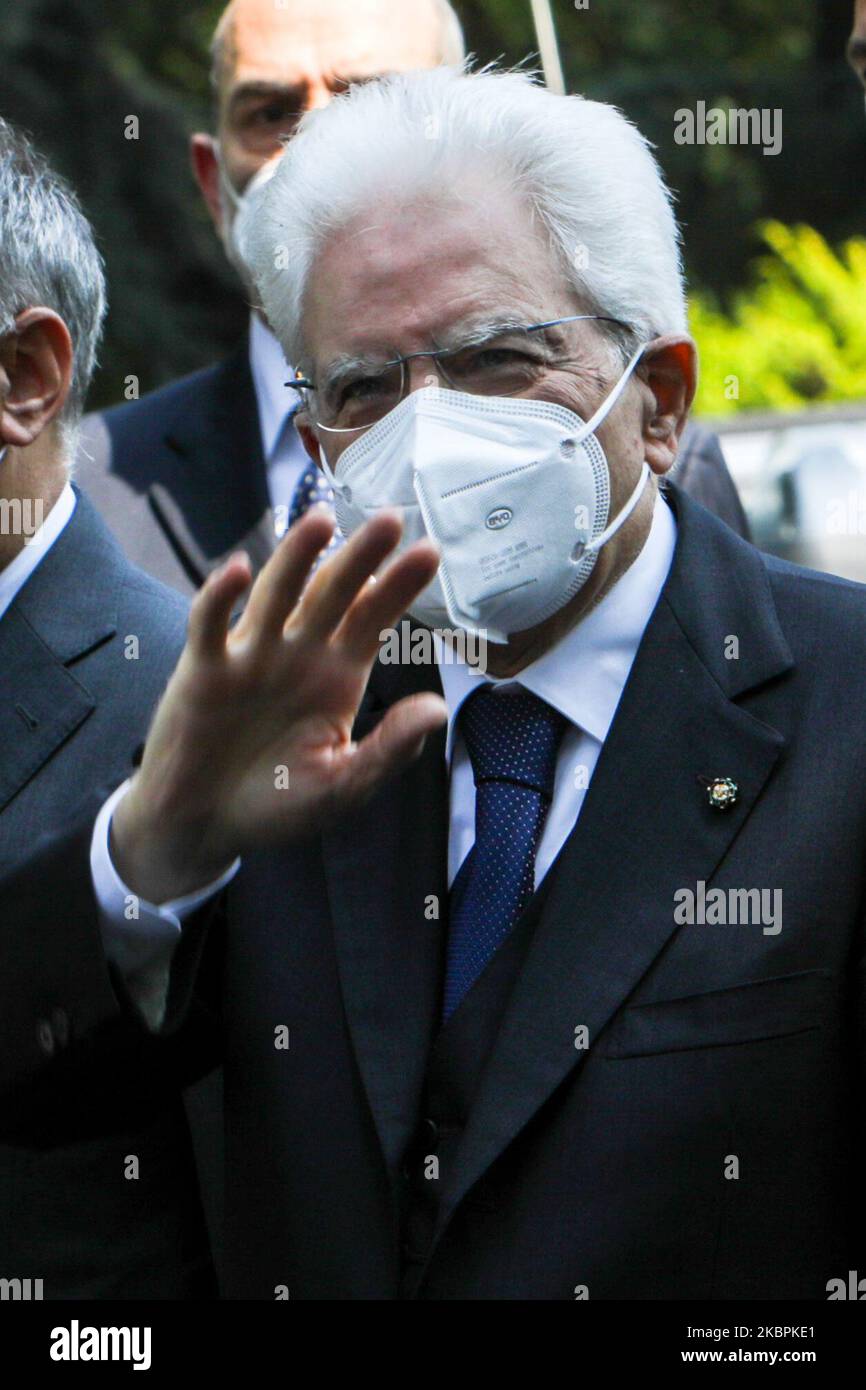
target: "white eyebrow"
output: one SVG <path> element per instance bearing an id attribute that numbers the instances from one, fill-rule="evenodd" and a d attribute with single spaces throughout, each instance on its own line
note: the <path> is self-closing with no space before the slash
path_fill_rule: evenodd
<path id="1" fill-rule="evenodd" d="M 316 390 L 321 393 L 332 392 L 346 380 L 360 375 L 375 374 L 382 371 L 387 364 L 386 359 L 342 355 L 332 360 L 319 379 L 321 383 L 316 385 Z"/>
<path id="2" fill-rule="evenodd" d="M 451 327 L 437 346 L 431 347 L 430 351 L 445 351 L 474 346 L 492 337 L 530 327 L 523 316 L 506 312 L 483 320 L 471 319 Z M 316 388 L 321 392 L 333 392 L 346 380 L 358 375 L 376 375 L 402 358 L 391 355 L 373 356 L 338 355 L 327 365 L 320 377 L 321 384 Z M 405 356 L 424 355 L 420 353 Z"/>
<path id="3" fill-rule="evenodd" d="M 491 337 L 532 326 L 526 322 L 525 317 L 511 313 L 504 313 L 494 317 L 482 320 L 470 319 L 452 328 L 446 335 L 446 340 L 440 345 L 443 350 L 449 350 L 449 340 L 457 347 L 471 347 Z"/>

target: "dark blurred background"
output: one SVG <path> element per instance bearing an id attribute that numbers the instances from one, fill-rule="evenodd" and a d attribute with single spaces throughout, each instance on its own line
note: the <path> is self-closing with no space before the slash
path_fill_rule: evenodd
<path id="1" fill-rule="evenodd" d="M 677 192 L 692 285 L 725 300 L 745 282 L 757 251 L 755 223 L 763 217 L 809 224 L 833 244 L 866 230 L 861 189 L 866 128 L 862 96 L 842 57 L 853 11 L 851 0 L 592 0 L 585 11 L 569 0 L 555 0 L 554 8 L 568 89 L 617 103 L 654 142 L 669 181 Z M 97 229 L 109 272 L 111 316 L 91 403 L 98 406 L 120 398 L 127 374 L 139 376 L 142 391 L 218 358 L 243 332 L 246 314 L 188 170 L 186 142 L 190 130 L 211 127 L 206 47 L 221 6 L 220 0 L 143 0 L 123 6 L 115 0 L 3 0 L 0 60 L 0 112 L 28 129 L 78 191 Z M 784 142 L 782 153 L 767 158 L 756 147 L 676 145 L 673 112 L 700 99 L 712 105 L 783 108 Z M 536 51 L 529 0 L 457 0 L 471 50 L 481 58 L 519 62 Z M 139 139 L 125 139 L 126 117 L 139 117 Z"/>

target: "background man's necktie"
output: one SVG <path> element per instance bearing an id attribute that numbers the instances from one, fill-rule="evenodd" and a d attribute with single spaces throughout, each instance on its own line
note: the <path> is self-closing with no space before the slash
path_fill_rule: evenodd
<path id="1" fill-rule="evenodd" d="M 310 460 L 295 489 L 290 506 L 288 522 L 289 527 L 301 518 L 310 508 L 318 503 L 325 502 L 333 512 L 334 504 L 334 494 L 322 471 Z M 343 544 L 343 538 L 339 529 L 335 529 L 332 539 L 317 563 L 315 568 Z"/>
<path id="2" fill-rule="evenodd" d="M 447 1020 L 514 925 L 533 894 L 535 854 L 553 794 L 558 750 L 569 720 L 531 692 L 499 693 L 485 684 L 467 699 L 459 714 L 461 732 L 472 764 L 476 789 L 475 842 L 454 880 L 450 896 L 450 922 L 443 1015 Z"/>
<path id="3" fill-rule="evenodd" d="M 327 503 L 333 510 L 334 500 L 333 491 L 319 468 L 310 460 L 299 480 L 292 498 L 289 514 L 289 527 L 299 520 L 311 506 L 322 502 Z"/>

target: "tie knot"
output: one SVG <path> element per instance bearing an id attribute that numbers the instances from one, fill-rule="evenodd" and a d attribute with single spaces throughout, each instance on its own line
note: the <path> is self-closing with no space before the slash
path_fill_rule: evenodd
<path id="1" fill-rule="evenodd" d="M 485 782 L 509 782 L 528 787 L 552 800 L 559 743 L 570 721 L 539 697 L 526 690 L 498 693 L 489 684 L 481 687 L 467 699 L 460 712 L 460 727 L 472 765 L 476 787 Z"/>

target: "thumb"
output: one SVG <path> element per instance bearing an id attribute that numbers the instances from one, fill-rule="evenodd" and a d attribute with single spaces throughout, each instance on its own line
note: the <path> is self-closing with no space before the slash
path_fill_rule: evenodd
<path id="1" fill-rule="evenodd" d="M 447 722 L 447 706 L 442 698 L 432 693 L 424 693 L 403 699 L 391 707 L 378 726 L 358 744 L 347 766 L 344 791 L 351 798 L 368 796 L 379 783 L 394 775 L 421 753 L 427 736 Z"/>

